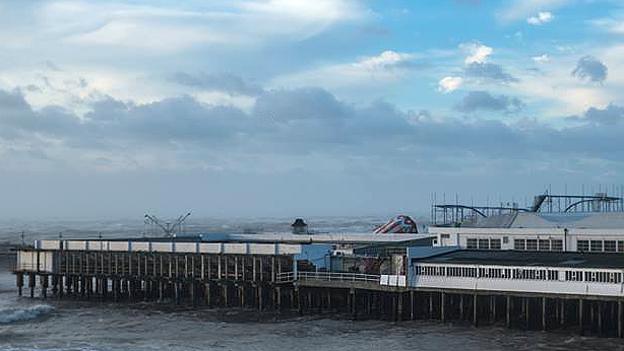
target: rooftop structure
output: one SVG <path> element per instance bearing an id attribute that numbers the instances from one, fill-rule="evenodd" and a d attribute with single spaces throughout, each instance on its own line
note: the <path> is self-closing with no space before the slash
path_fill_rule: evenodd
<path id="1" fill-rule="evenodd" d="M 476 206 L 457 203 L 453 204 L 439 204 L 434 202 L 432 206 L 432 224 L 439 226 L 459 226 L 476 225 L 480 222 L 485 222 L 497 226 L 509 226 L 514 221 L 516 216 L 529 213 L 536 214 L 564 214 L 587 213 L 603 213 L 624 212 L 624 197 L 610 196 L 606 193 L 597 193 L 593 195 L 555 195 L 546 193 L 535 197 L 532 205 L 522 208 L 515 202 L 503 204 L 499 206 Z M 494 216 L 493 220 L 484 220 Z"/>

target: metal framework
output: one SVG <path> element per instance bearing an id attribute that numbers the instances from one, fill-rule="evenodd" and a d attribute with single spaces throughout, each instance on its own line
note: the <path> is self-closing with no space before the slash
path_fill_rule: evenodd
<path id="1" fill-rule="evenodd" d="M 155 216 L 149 214 L 145 214 L 145 225 L 151 225 L 152 229 L 156 229 L 157 228 L 161 229 L 164 234 L 164 237 L 176 237 L 177 234 L 182 232 L 182 226 L 184 222 L 191 214 L 189 211 L 186 215 L 180 215 L 175 221 L 171 222 L 165 222 L 159 219 Z"/>
<path id="2" fill-rule="evenodd" d="M 624 197 L 620 197 L 610 196 L 605 193 L 597 193 L 593 195 L 555 195 L 547 193 L 541 195 L 535 196 L 533 205 L 527 208 L 503 206 L 471 206 L 459 204 L 439 204 L 433 203 L 431 212 L 432 224 L 440 226 L 446 226 L 461 225 L 462 223 L 473 222 L 480 218 L 490 217 L 495 215 L 514 214 L 519 212 L 560 213 L 569 213 L 608 212 L 624 212 Z"/>

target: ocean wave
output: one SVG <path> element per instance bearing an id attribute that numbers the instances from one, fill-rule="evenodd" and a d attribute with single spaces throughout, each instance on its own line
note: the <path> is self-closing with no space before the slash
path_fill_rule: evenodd
<path id="1" fill-rule="evenodd" d="M 34 306 L 23 308 L 14 308 L 0 309 L 0 324 L 7 324 L 16 323 L 29 320 L 35 319 L 50 313 L 55 309 L 49 305 L 34 305 Z"/>

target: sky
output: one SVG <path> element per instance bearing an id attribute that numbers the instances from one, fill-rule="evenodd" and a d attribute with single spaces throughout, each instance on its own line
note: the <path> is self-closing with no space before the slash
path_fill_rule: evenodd
<path id="1" fill-rule="evenodd" d="M 524 203 L 549 188 L 555 193 L 598 192 L 624 183 L 624 2 L 583 0 L 429 1 L 282 0 L 138 1 L 0 1 L 0 218 L 141 218 L 144 212 L 173 217 L 190 210 L 201 217 L 330 216 L 428 214 L 432 200 L 492 205 L 503 200 Z"/>

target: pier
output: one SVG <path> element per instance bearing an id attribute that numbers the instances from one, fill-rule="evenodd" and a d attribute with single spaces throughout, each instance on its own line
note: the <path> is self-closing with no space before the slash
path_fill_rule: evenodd
<path id="1" fill-rule="evenodd" d="M 528 258 L 524 252 L 508 251 L 450 250 L 444 247 L 427 256 L 419 255 L 423 248 L 405 248 L 403 264 L 392 274 L 325 271 L 308 271 L 301 256 L 305 244 L 253 242 L 214 242 L 137 239 L 112 241 L 54 240 L 36 241 L 34 247 L 18 249 L 15 271 L 18 293 L 40 298 L 73 299 L 127 303 L 142 301 L 226 308 L 231 307 L 305 314 L 330 313 L 353 319 L 378 319 L 392 321 L 424 319 L 478 326 L 495 325 L 534 330 L 570 330 L 580 334 L 613 337 L 623 337 L 624 309 L 623 271 L 624 259 L 617 255 L 577 253 L 537 253 Z M 370 256 L 359 256 L 353 260 L 371 260 Z"/>

